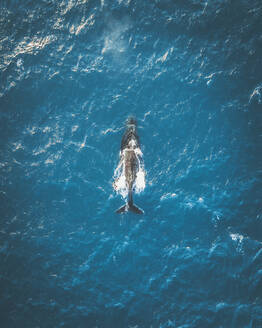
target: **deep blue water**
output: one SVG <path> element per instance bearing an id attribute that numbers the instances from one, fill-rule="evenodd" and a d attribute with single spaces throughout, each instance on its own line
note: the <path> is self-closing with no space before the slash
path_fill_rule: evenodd
<path id="1" fill-rule="evenodd" d="M 1 0 L 0 7 L 0 148 L 0 210 L 0 321 L 3 328 L 39 327 L 120 328 L 262 327 L 262 238 L 261 189 L 262 163 L 261 148 L 262 96 L 262 5 L 260 0 L 176 0 L 140 1 L 127 0 L 109 1 Z M 126 118 L 131 114 L 136 116 L 147 176 L 145 192 L 135 196 L 135 203 L 146 212 L 141 216 L 133 214 L 119 215 L 114 212 L 124 203 L 112 188 L 113 174 L 118 162 L 120 145 Z"/>

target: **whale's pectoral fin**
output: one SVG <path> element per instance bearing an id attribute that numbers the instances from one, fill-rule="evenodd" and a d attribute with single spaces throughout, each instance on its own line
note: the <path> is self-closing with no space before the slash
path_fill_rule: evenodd
<path id="1" fill-rule="evenodd" d="M 143 210 L 133 204 L 132 205 L 130 204 L 126 204 L 124 205 L 117 210 L 116 213 L 120 214 L 122 213 L 126 213 L 124 212 L 130 211 L 137 214 L 143 214 L 144 212 Z"/>

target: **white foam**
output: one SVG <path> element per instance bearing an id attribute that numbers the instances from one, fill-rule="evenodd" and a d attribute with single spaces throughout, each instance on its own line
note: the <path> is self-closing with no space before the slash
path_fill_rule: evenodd
<path id="1" fill-rule="evenodd" d="M 135 182 L 135 192 L 138 193 L 142 192 L 145 188 L 145 173 L 143 169 L 141 167 L 139 171 L 138 170 L 137 176 Z"/>
<path id="2" fill-rule="evenodd" d="M 114 180 L 113 186 L 116 192 L 117 191 L 120 195 L 121 193 L 122 197 L 126 198 L 128 194 L 128 190 L 127 189 L 125 176 L 122 171 L 121 175 L 118 177 L 116 177 L 115 182 Z"/>
<path id="3" fill-rule="evenodd" d="M 166 193 L 162 195 L 160 199 L 160 201 L 166 200 L 167 199 L 171 199 L 177 197 L 177 194 L 175 193 Z"/>
<path id="4" fill-rule="evenodd" d="M 233 241 L 237 241 L 241 243 L 242 242 L 244 237 L 241 235 L 237 233 L 235 234 L 230 234 L 230 236 Z"/>
<path id="5" fill-rule="evenodd" d="M 256 99 L 259 104 L 261 104 L 262 102 L 262 85 L 259 85 L 259 86 L 255 88 L 250 96 L 249 101 L 250 104 L 252 100 Z"/>

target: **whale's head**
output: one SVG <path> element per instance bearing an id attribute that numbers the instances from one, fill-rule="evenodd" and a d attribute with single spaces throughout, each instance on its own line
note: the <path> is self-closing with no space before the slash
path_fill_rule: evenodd
<path id="1" fill-rule="evenodd" d="M 126 123 L 127 126 L 132 126 L 132 125 L 136 127 L 137 123 L 136 119 L 132 116 L 131 116 L 127 118 Z"/>

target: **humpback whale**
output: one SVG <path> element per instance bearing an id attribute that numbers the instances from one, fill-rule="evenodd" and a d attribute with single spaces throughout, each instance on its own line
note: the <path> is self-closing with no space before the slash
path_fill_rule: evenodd
<path id="1" fill-rule="evenodd" d="M 143 210 L 136 206 L 133 202 L 133 192 L 137 184 L 142 181 L 142 186 L 141 191 L 145 187 L 143 166 L 142 157 L 142 153 L 140 148 L 140 144 L 139 137 L 137 133 L 137 125 L 136 120 L 132 117 L 128 117 L 126 124 L 126 129 L 121 141 L 120 157 L 120 161 L 116 170 L 115 173 L 118 172 L 118 176 L 113 185 L 116 190 L 120 179 L 124 185 L 124 188 L 127 193 L 127 203 L 121 207 L 115 212 L 119 213 L 123 213 L 129 211 L 133 212 L 137 214 L 144 214 Z"/>

